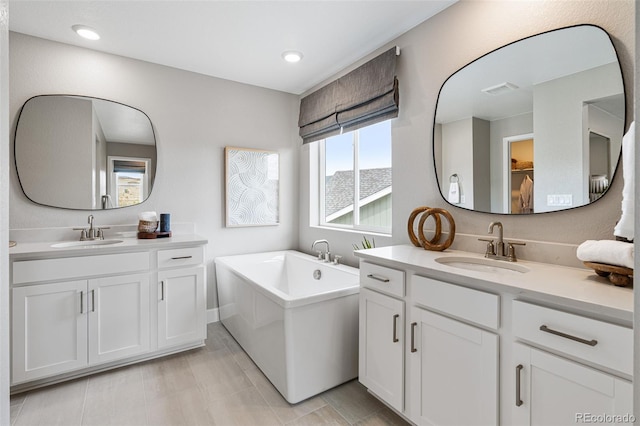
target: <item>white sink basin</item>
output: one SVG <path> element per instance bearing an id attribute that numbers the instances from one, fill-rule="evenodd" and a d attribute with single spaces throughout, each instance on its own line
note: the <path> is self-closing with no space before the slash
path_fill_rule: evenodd
<path id="1" fill-rule="evenodd" d="M 117 244 L 123 242 L 123 240 L 113 239 L 106 239 L 104 240 L 98 240 L 76 241 L 62 242 L 60 243 L 52 244 L 51 247 L 56 248 L 83 247 L 93 247 L 97 246 Z"/>
<path id="2" fill-rule="evenodd" d="M 531 270 L 527 267 L 517 263 L 499 260 L 484 258 L 453 256 L 448 257 L 442 257 L 435 259 L 438 263 L 449 266 L 473 271 L 486 272 L 490 272 L 494 273 L 499 272 L 525 273 Z"/>

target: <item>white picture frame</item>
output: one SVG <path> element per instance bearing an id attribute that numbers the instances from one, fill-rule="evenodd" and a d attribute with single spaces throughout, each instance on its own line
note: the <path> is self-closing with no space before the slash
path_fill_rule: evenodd
<path id="1" fill-rule="evenodd" d="M 226 227 L 271 226 L 279 224 L 279 156 L 278 152 L 256 149 L 252 149 L 226 146 L 225 151 L 225 195 Z"/>

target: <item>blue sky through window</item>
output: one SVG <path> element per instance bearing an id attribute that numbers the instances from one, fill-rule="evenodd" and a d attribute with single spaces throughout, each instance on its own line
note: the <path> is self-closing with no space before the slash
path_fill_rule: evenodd
<path id="1" fill-rule="evenodd" d="M 391 167 L 391 138 L 390 134 L 391 130 L 391 122 L 387 120 L 382 122 L 360 129 L 360 169 L 366 169 Z M 353 137 L 352 132 L 331 137 L 327 139 L 325 144 L 326 172 L 326 176 L 332 176 L 336 171 L 353 170 Z"/>

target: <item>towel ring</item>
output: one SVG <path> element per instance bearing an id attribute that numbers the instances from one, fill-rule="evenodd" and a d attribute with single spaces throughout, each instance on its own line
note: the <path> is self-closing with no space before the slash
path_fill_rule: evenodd
<path id="1" fill-rule="evenodd" d="M 457 174 L 455 174 L 455 173 L 451 175 L 449 179 L 450 183 L 455 183 L 459 182 L 459 178 Z"/>

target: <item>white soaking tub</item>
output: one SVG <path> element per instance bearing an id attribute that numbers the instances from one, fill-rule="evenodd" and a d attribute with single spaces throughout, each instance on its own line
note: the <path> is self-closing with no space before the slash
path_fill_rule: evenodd
<path id="1" fill-rule="evenodd" d="M 289 403 L 296 403 L 357 377 L 358 369 L 358 304 L 359 282 L 358 270 L 349 266 L 324 263 L 309 255 L 293 250 L 222 257 L 215 258 L 220 317 L 223 324 Z"/>

